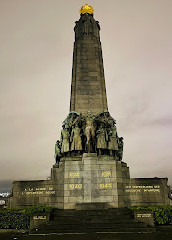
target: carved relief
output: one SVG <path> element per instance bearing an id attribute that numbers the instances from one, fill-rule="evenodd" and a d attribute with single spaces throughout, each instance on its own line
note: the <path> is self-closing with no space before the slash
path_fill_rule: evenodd
<path id="1" fill-rule="evenodd" d="M 110 115 L 107 110 L 96 115 L 92 115 L 89 110 L 86 116 L 82 116 L 82 114 L 75 112 L 70 112 L 66 118 L 63 123 L 63 128 L 61 132 L 61 140 L 56 142 L 55 149 L 55 154 L 56 162 L 59 162 L 61 157 L 72 156 L 80 155 L 85 152 L 92 153 L 98 153 L 98 155 L 106 155 L 115 156 L 117 160 L 122 160 L 123 154 L 123 137 L 119 138 L 117 133 L 116 122 Z"/>

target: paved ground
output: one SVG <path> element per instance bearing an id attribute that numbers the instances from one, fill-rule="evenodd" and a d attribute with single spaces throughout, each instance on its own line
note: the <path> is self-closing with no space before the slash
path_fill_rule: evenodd
<path id="1" fill-rule="evenodd" d="M 166 228 L 154 233 L 104 233 L 82 234 L 68 234 L 54 235 L 56 234 L 38 236 L 25 234 L 20 232 L 15 233 L 13 232 L 1 232 L 0 230 L 0 240 L 172 240 L 172 228 Z"/>

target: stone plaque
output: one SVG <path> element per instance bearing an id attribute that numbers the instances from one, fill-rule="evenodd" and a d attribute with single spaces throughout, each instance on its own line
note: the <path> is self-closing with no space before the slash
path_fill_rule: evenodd
<path id="1" fill-rule="evenodd" d="M 154 219 L 153 212 L 149 210 L 134 210 L 134 217 L 137 221 L 146 223 L 146 224 L 150 226 L 154 226 Z"/>

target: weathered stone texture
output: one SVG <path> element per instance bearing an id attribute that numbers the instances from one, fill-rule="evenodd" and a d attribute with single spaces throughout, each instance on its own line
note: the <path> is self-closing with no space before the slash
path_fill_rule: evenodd
<path id="1" fill-rule="evenodd" d="M 75 38 L 73 58 L 72 84 L 71 90 L 71 94 L 70 111 L 75 111 L 86 115 L 89 110 L 94 114 L 101 112 L 108 109 L 107 104 L 106 90 L 105 86 L 104 71 L 102 54 L 102 50 L 100 40 L 99 31 L 99 27 L 96 23 L 93 16 L 89 15 L 82 15 L 80 19 L 76 24 L 75 29 Z M 92 30 L 85 35 L 84 24 L 90 24 L 91 21 Z"/>
<path id="2" fill-rule="evenodd" d="M 60 168 L 52 168 L 51 175 L 51 180 L 41 181 L 14 182 L 13 191 L 13 196 L 11 199 L 11 207 L 16 206 L 18 207 L 30 205 L 53 205 L 57 207 L 66 209 L 79 203 L 111 203 L 111 207 L 113 205 L 118 206 L 118 202 L 117 197 L 118 193 L 117 184 L 119 178 L 117 174 L 111 174 L 117 171 L 120 177 L 122 172 L 121 169 L 126 168 L 126 172 L 128 170 L 126 167 L 122 167 L 120 163 L 114 160 L 113 157 L 107 157 L 110 159 L 106 162 L 103 157 L 99 158 L 97 154 L 91 153 L 89 154 L 84 154 L 81 161 L 68 161 L 64 158 L 60 163 Z"/>
<path id="3" fill-rule="evenodd" d="M 83 204 L 100 203 L 107 203 L 106 207 L 122 207 L 138 205 L 169 205 L 167 179 L 165 178 L 152 178 L 130 179 L 129 170 L 126 163 L 120 161 L 116 161 L 113 157 L 105 156 L 97 157 L 97 154 L 93 153 L 87 154 L 85 153 L 82 158 L 73 159 L 73 161 L 69 158 L 64 158 L 60 163 L 60 168 L 52 168 L 51 175 L 51 180 L 39 181 L 21 181 L 13 183 L 13 196 L 10 200 L 10 208 L 36 205 L 53 205 L 62 209 L 66 209 L 75 208 L 79 204 L 86 206 Z"/>

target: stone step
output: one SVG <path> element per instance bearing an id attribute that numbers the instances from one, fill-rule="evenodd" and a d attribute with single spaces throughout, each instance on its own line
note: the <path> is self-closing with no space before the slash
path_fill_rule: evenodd
<path id="1" fill-rule="evenodd" d="M 109 216 L 111 215 L 115 216 L 113 215 L 119 216 L 124 215 L 128 215 L 132 213 L 132 211 L 128 209 L 118 210 L 111 209 L 107 210 L 78 210 L 79 211 L 73 210 L 58 210 L 54 211 L 54 216 L 83 216 L 90 215 L 95 216 L 93 215 L 98 216 L 105 215 Z"/>
<path id="2" fill-rule="evenodd" d="M 152 232 L 156 229 L 149 227 L 144 223 L 139 222 L 133 219 L 132 212 L 128 209 L 124 208 L 122 209 L 118 209 L 96 210 L 55 210 L 51 220 L 41 225 L 37 229 L 32 229 L 29 233 L 37 234 L 60 233 L 78 233 L 101 232 Z"/>
<path id="3" fill-rule="evenodd" d="M 35 230 L 30 231 L 30 234 L 43 234 L 60 233 L 94 233 L 98 232 L 100 233 L 109 232 L 120 233 L 124 232 L 133 233 L 139 232 L 140 233 L 149 233 L 157 231 L 154 229 L 156 228 L 146 227 L 140 228 L 136 227 L 130 228 L 107 228 L 82 228 L 78 227 L 80 228 L 70 229 L 59 229 L 53 230 L 55 229 L 43 229 L 39 230 L 39 228 L 37 231 Z"/>
<path id="4" fill-rule="evenodd" d="M 107 219 L 111 220 L 115 219 L 113 220 L 127 219 L 131 219 L 131 216 L 129 215 L 76 215 L 78 216 L 74 215 L 70 215 L 58 216 L 57 215 L 52 217 L 54 218 L 52 219 L 57 220 L 63 220 L 61 221 L 69 220 L 71 221 L 75 219 L 77 220 L 78 218 L 78 220 L 85 219 L 102 219 L 107 220 Z"/>
<path id="5" fill-rule="evenodd" d="M 137 220 L 127 218 L 126 220 L 126 218 L 120 219 L 110 218 L 112 219 L 106 218 L 107 219 L 103 218 L 104 219 L 96 218 L 98 219 L 94 218 L 82 218 L 78 219 L 80 218 L 75 219 L 71 218 L 73 219 L 63 218 L 65 219 L 54 219 L 53 222 L 55 222 L 57 224 L 66 224 L 77 223 L 75 224 L 82 223 L 92 222 L 97 223 L 126 223 L 131 222 L 135 223 L 136 221 Z"/>
<path id="6" fill-rule="evenodd" d="M 78 212 L 84 212 L 82 213 L 87 212 L 116 212 L 120 213 L 118 212 L 123 213 L 130 212 L 131 210 L 127 208 L 107 208 L 109 209 L 105 208 L 107 209 L 87 209 L 83 210 L 69 209 L 63 210 L 65 209 L 56 209 L 53 211 L 58 213 L 61 212 L 69 212 L 67 213 L 73 212 L 77 213 Z"/>
<path id="7" fill-rule="evenodd" d="M 118 228 L 131 228 L 135 227 L 144 228 L 146 227 L 146 224 L 137 222 L 133 223 L 133 222 L 113 224 L 115 223 L 81 223 L 75 224 L 77 223 L 65 224 L 59 224 L 55 222 L 51 222 L 51 221 L 47 223 L 40 226 L 39 229 L 52 229 L 56 230 L 61 229 L 67 230 L 68 229 L 76 229 L 81 228 L 88 229 L 86 228 L 93 229 L 101 229 Z"/>

